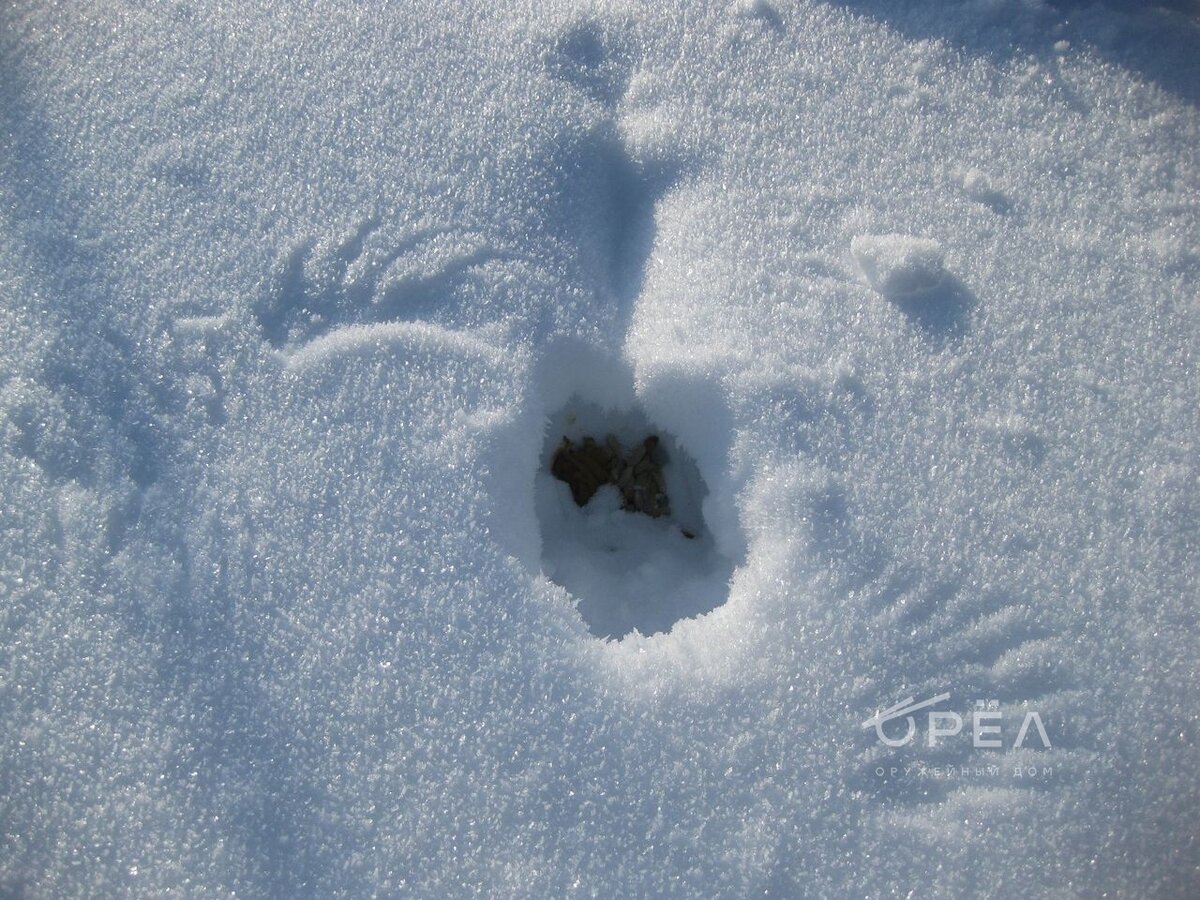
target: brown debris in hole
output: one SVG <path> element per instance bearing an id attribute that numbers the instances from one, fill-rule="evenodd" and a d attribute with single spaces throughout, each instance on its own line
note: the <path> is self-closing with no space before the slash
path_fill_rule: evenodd
<path id="1" fill-rule="evenodd" d="M 650 435 L 627 455 L 617 438 L 609 434 L 602 445 L 591 437 L 584 437 L 579 446 L 564 436 L 551 461 L 551 473 L 568 484 L 577 505 L 585 506 L 602 484 L 614 484 L 622 494 L 622 509 L 631 512 L 640 512 L 655 518 L 670 514 L 669 500 L 666 495 L 661 462 L 658 458 L 658 436 Z"/>

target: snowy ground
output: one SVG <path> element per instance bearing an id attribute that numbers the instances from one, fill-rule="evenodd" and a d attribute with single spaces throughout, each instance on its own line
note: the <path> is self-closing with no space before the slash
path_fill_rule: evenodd
<path id="1" fill-rule="evenodd" d="M 1197 353 L 1200 346 L 1200 29 L 1194 7 L 1137 4 L 768 0 L 730 3 L 9 2 L 0 9 L 0 896 L 1197 896 L 1200 892 Z M 646 422 L 693 462 L 701 533 L 689 544 L 644 517 L 623 537 L 615 498 L 581 511 L 544 475 L 569 404 L 599 409 L 615 423 Z M 871 727 L 872 716 L 909 698 L 949 696 L 914 713 L 904 746 Z M 902 744 L 903 717 L 879 727 Z"/>

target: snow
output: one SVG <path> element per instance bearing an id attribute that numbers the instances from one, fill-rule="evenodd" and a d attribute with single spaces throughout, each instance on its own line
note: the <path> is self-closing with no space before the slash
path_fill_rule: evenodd
<path id="1" fill-rule="evenodd" d="M 944 279 L 944 252 L 939 242 L 935 240 L 899 234 L 855 236 L 851 242 L 851 251 L 871 287 L 883 295 L 898 298 L 917 297 L 935 292 Z"/>
<path id="2" fill-rule="evenodd" d="M 377 895 L 1190 896 L 1200 882 L 1196 586 L 1200 188 L 1200 25 L 1189 3 L 833 2 L 370 4 L 188 1 L 140 6 L 18 2 L 0 12 L 0 895 Z M 670 461 L 673 520 L 620 511 L 610 489 L 578 508 L 546 465 L 569 429 L 661 434 Z M 880 710 L 949 693 L 936 711 L 999 716 L 1002 747 L 974 746 L 968 729 L 930 745 L 924 710 L 913 743 L 893 748 L 862 725 Z M 1053 746 L 1013 742 L 1027 713 L 1038 712 Z"/>

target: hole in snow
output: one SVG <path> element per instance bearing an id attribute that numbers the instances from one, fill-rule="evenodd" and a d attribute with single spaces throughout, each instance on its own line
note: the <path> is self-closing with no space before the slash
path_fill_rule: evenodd
<path id="1" fill-rule="evenodd" d="M 594 636 L 617 639 L 635 630 L 645 635 L 668 631 L 677 621 L 705 613 L 726 602 L 733 563 L 720 552 L 703 518 L 702 504 L 707 491 L 698 467 L 673 436 L 655 427 L 641 411 L 604 408 L 575 396 L 551 416 L 535 483 L 535 502 L 541 527 L 543 572 L 577 598 L 579 611 Z"/>
<path id="2" fill-rule="evenodd" d="M 586 436 L 578 443 L 564 436 L 551 460 L 551 474 L 567 484 L 577 505 L 585 506 L 603 485 L 615 486 L 621 497 L 621 509 L 627 512 L 638 512 L 654 518 L 670 515 L 670 505 L 663 473 L 664 455 L 659 448 L 660 439 L 655 435 L 650 435 L 631 446 L 624 446 L 615 434 L 609 433 L 602 442 L 591 436 Z M 688 529 L 680 527 L 684 536 L 692 540 L 696 535 Z"/>

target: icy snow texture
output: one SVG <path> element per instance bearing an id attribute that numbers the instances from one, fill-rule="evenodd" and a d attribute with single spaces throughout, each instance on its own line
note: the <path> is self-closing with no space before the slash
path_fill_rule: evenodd
<path id="1" fill-rule="evenodd" d="M 514 894 L 525 895 L 1189 895 L 1198 883 L 1197 343 L 1200 52 L 1187 7 L 990 0 L 957 4 L 901 2 L 382 4 L 188 1 L 156 4 L 5 3 L 0 11 L 0 893 L 41 896 Z M 704 520 L 738 567 L 723 606 L 654 637 L 603 643 L 591 635 L 568 594 L 544 577 L 534 489 L 546 418 L 568 398 L 554 372 L 589 378 L 615 361 L 632 369 L 639 406 L 693 455 L 710 491 Z M 1043 715 L 1053 750 L 972 750 L 969 739 L 891 751 L 860 725 L 878 708 L 947 691 L 961 713 L 977 698 Z M 934 303 L 895 302 L 862 283 L 852 239 L 892 233 L 937 240 L 951 265 Z M 952 778 L 888 772 L 913 761 L 970 769 Z M 1017 764 L 1053 775 L 1017 779 Z"/>

